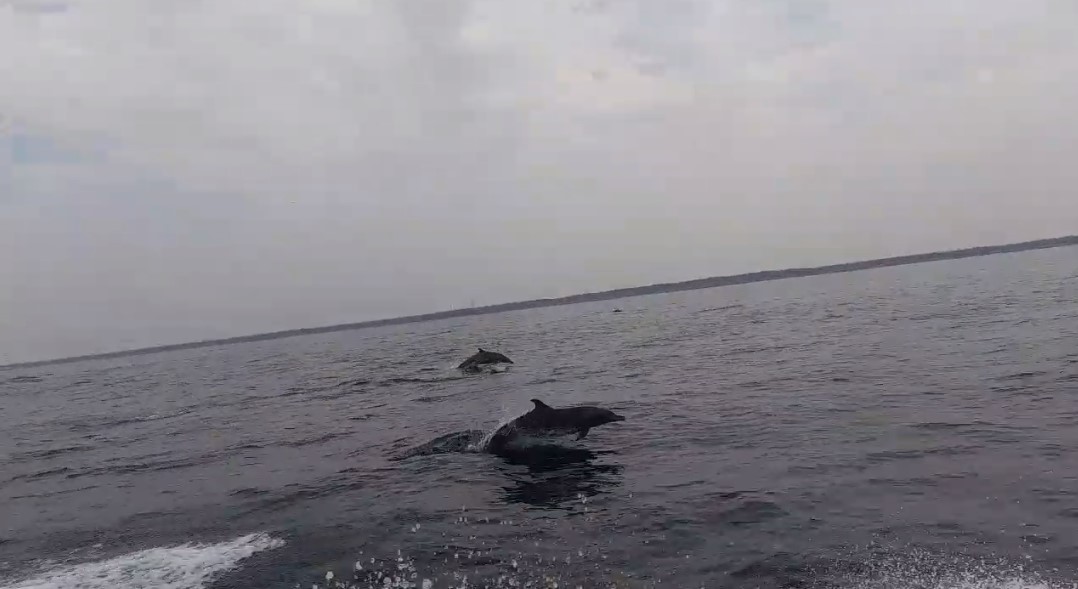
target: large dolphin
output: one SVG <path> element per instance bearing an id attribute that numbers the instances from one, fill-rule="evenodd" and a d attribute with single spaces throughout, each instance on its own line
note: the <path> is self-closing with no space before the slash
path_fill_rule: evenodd
<path id="1" fill-rule="evenodd" d="M 577 440 L 583 439 L 592 428 L 609 423 L 623 421 L 624 417 L 608 410 L 592 406 L 580 406 L 555 409 L 536 399 L 531 399 L 535 406 L 531 411 L 501 426 L 492 434 L 479 430 L 467 430 L 444 435 L 407 451 L 392 460 L 397 461 L 416 456 L 463 452 L 484 452 L 506 457 L 519 457 L 534 454 L 552 454 L 560 457 L 565 454 L 572 454 L 573 450 L 559 449 L 555 446 L 539 444 L 520 447 L 514 443 L 522 437 L 544 437 L 575 434 Z"/>
<path id="2" fill-rule="evenodd" d="M 578 406 L 555 409 L 537 399 L 531 399 L 535 407 L 527 413 L 500 427 L 494 434 L 486 445 L 486 452 L 501 453 L 515 440 L 522 436 L 551 436 L 576 434 L 576 439 L 580 440 L 587 436 L 590 429 L 609 423 L 623 421 L 624 417 L 606 409 L 592 406 Z"/>
<path id="3" fill-rule="evenodd" d="M 513 364 L 513 361 L 503 354 L 496 352 L 487 351 L 478 347 L 478 352 L 461 363 L 457 368 L 466 372 L 480 372 L 483 367 L 495 365 L 501 363 Z"/>

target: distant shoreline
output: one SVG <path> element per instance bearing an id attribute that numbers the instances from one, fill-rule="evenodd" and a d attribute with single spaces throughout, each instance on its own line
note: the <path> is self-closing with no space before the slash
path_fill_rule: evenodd
<path id="1" fill-rule="evenodd" d="M 204 347 L 261 341 L 290 337 L 378 327 L 529 309 L 617 299 L 656 294 L 703 289 L 775 280 L 851 272 L 870 269 L 1062 247 L 1078 246 L 1078 235 L 1038 240 L 1004 245 L 976 247 L 814 267 L 766 271 L 626 288 L 554 298 L 507 303 L 331 326 L 298 329 L 229 338 L 160 346 L 47 360 L 24 362 L 0 366 L 0 369 L 24 368 L 174 351 Z"/>

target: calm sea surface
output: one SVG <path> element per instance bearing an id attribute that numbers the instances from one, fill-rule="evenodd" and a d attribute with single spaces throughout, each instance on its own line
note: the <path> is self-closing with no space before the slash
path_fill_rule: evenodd
<path id="1" fill-rule="evenodd" d="M 280 340 L 0 372 L 0 588 L 271 588 L 324 586 L 435 587 L 1069 587 L 1078 582 L 1078 248 L 1057 249 Z M 481 453 L 453 453 L 392 461 L 388 458 L 441 435 L 468 429 L 489 429 L 527 411 L 533 397 L 555 406 L 595 403 L 628 418 L 592 431 L 573 460 L 516 462 Z M 452 367 L 479 346 L 504 352 L 517 362 L 504 374 L 461 376 Z"/>

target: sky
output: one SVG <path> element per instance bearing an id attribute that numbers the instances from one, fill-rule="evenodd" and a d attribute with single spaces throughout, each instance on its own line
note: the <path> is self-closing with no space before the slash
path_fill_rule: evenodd
<path id="1" fill-rule="evenodd" d="M 1078 2 L 1061 0 L 291 0 L 0 0 L 0 364 L 321 325 L 710 276 L 1052 237 L 1078 232 L 1078 113 Z"/>

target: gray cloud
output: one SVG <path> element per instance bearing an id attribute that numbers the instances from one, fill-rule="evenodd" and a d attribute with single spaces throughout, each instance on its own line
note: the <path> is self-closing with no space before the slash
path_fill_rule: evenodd
<path id="1" fill-rule="evenodd" d="M 1078 224 L 1072 138 L 1078 127 L 1070 109 L 1078 95 L 1078 9 L 1064 0 L 906 2 L 705 0 L 593 2 L 323 0 L 294 2 L 109 0 L 0 7 L 0 111 L 8 131 L 0 166 L 0 269 L 9 288 L 0 291 L 0 360 L 34 358 L 353 320 L 644 283 L 1071 233 Z M 14 131 L 79 160 L 42 157 L 31 166 L 15 157 Z"/>

